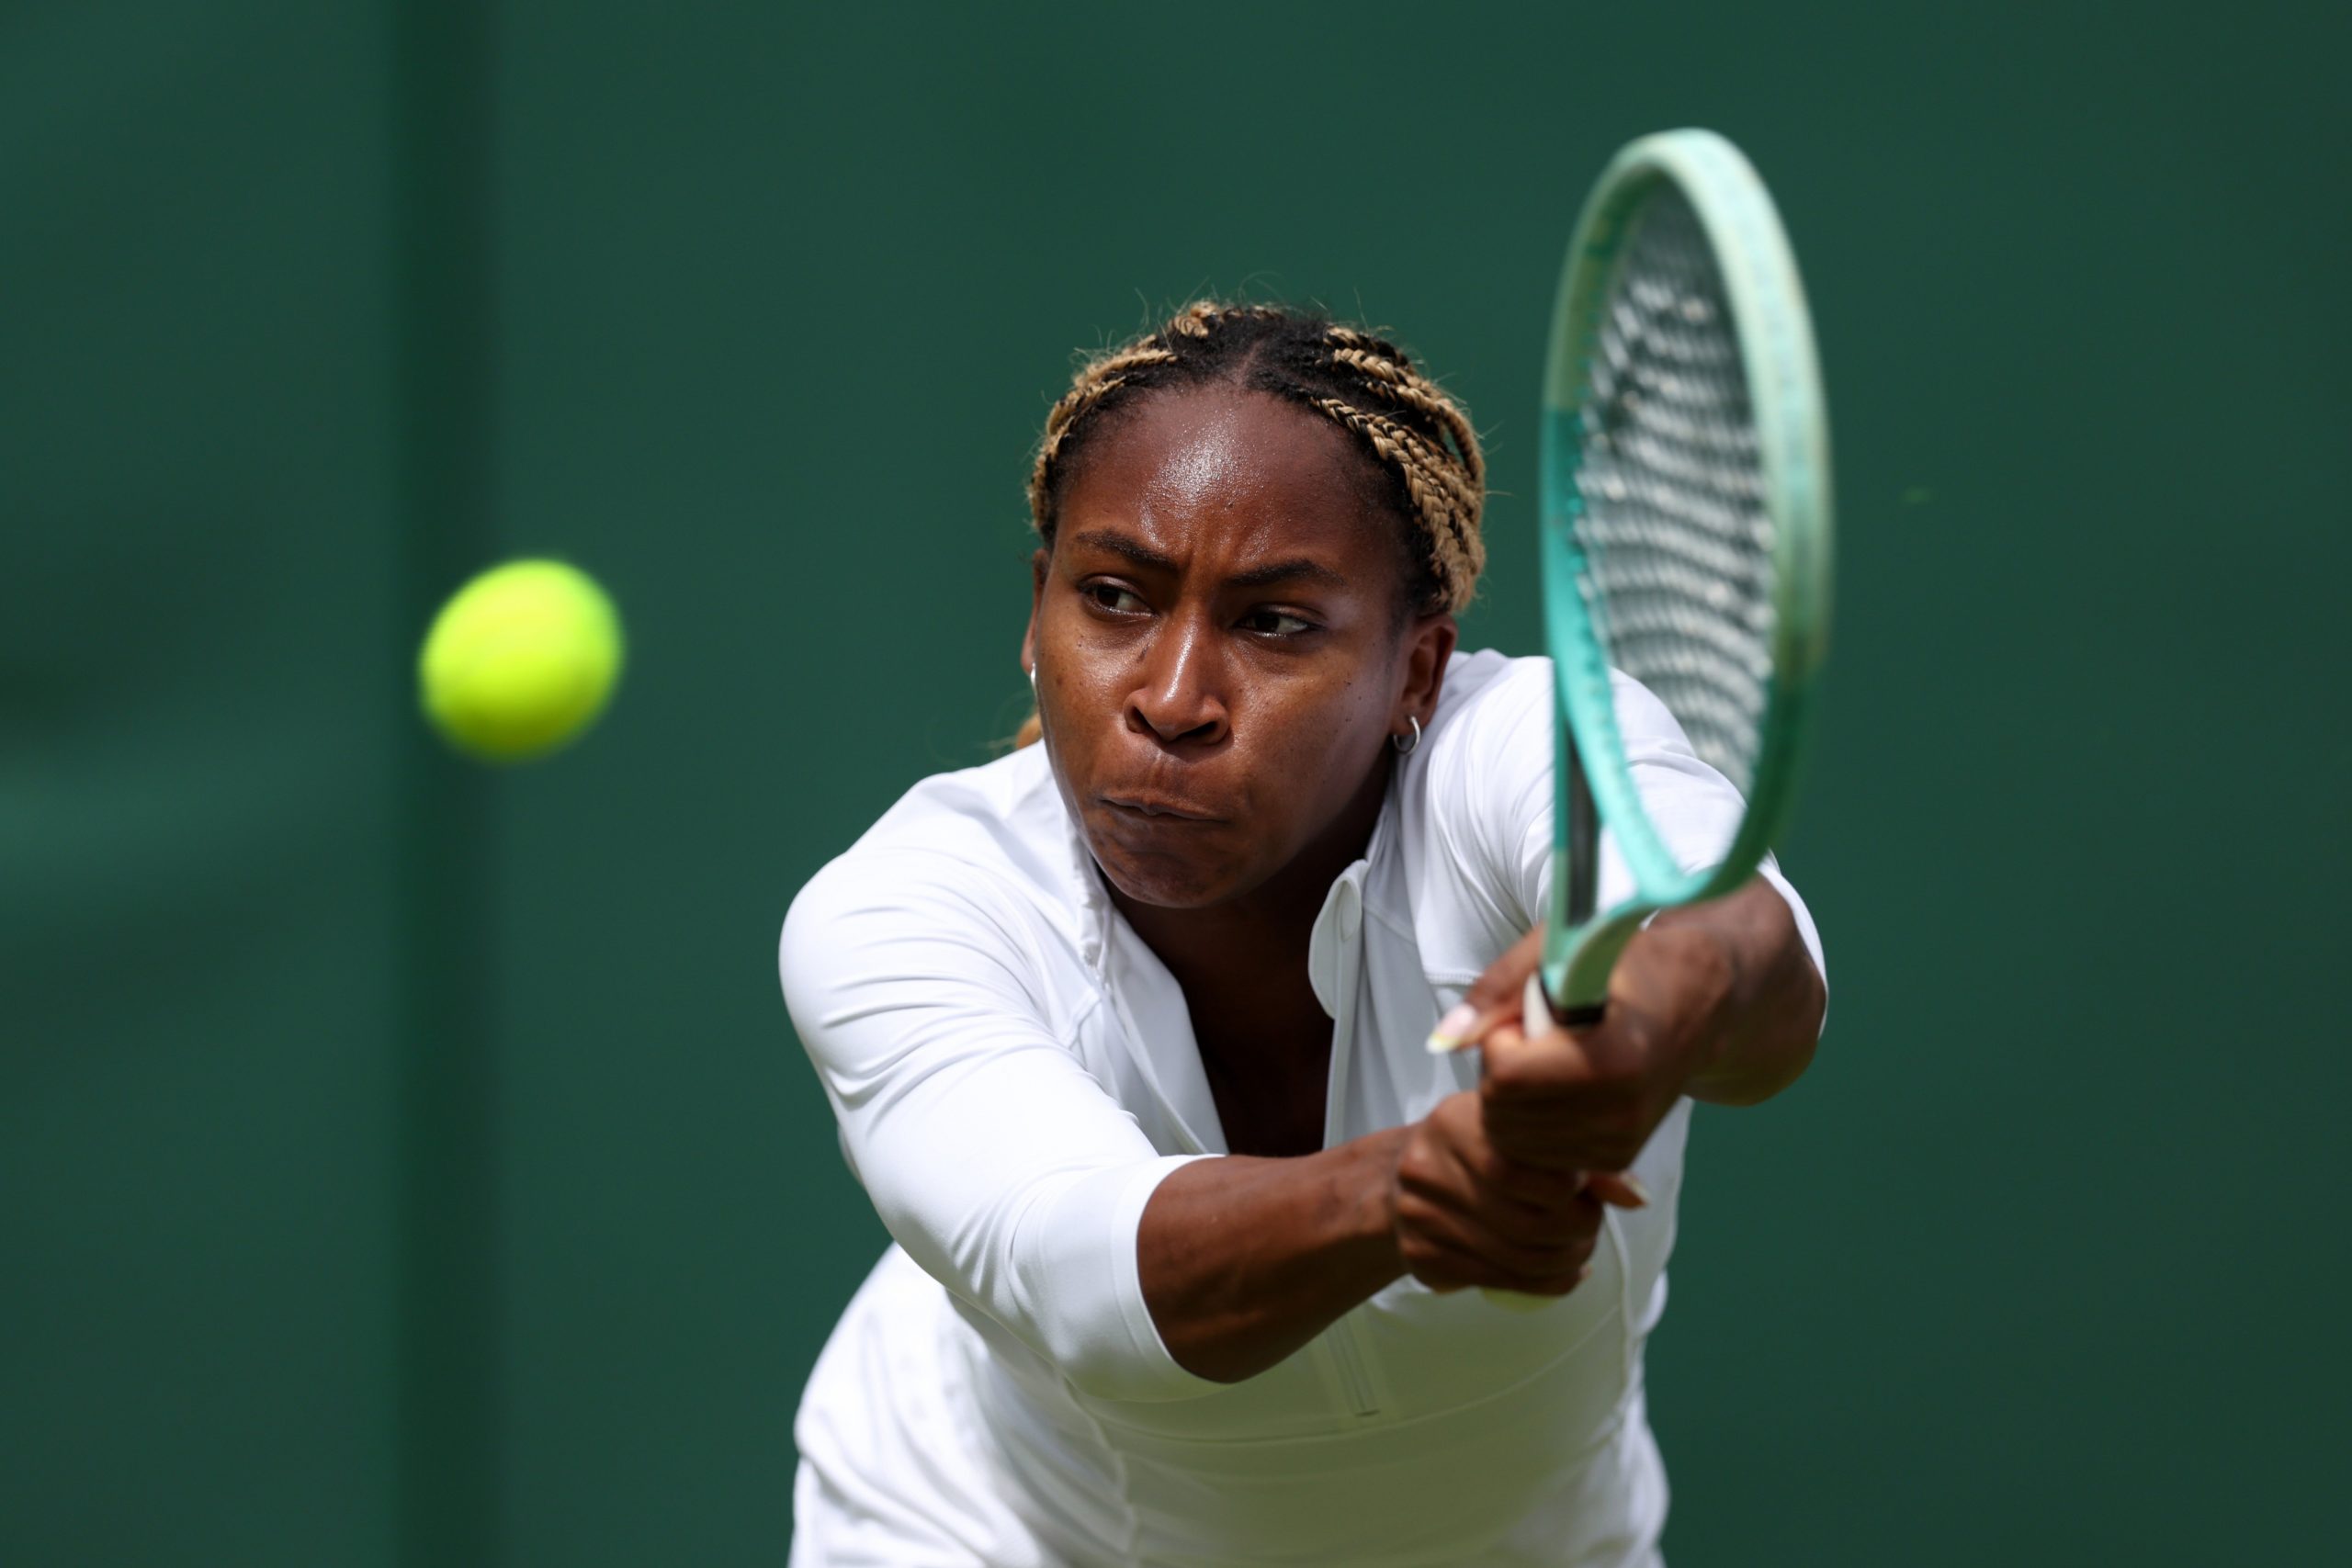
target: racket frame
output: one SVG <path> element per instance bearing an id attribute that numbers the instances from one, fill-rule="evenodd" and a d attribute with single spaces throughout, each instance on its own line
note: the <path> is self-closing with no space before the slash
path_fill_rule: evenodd
<path id="1" fill-rule="evenodd" d="M 1555 301 L 1544 386 L 1539 527 L 1545 629 L 1555 669 L 1555 832 L 1541 988 L 1555 1015 L 1573 1024 L 1598 1018 L 1615 961 L 1642 924 L 1662 908 L 1728 894 L 1749 877 L 1788 825 L 1827 636 L 1831 589 L 1832 504 L 1826 415 L 1809 313 L 1791 248 L 1769 193 L 1743 153 L 1716 132 L 1689 128 L 1643 138 L 1619 152 L 1589 197 L 1573 234 Z M 1696 214 L 1713 251 L 1736 333 L 1763 462 L 1765 506 L 1773 522 L 1773 670 L 1758 725 L 1761 741 L 1741 823 L 1720 863 L 1684 872 L 1651 823 L 1635 793 L 1616 720 L 1609 668 L 1579 586 L 1587 563 L 1573 529 L 1584 505 L 1578 484 L 1587 371 L 1627 243 L 1647 200 L 1661 182 L 1674 185 Z M 1605 825 L 1633 874 L 1635 897 L 1594 918 L 1599 826 Z"/>

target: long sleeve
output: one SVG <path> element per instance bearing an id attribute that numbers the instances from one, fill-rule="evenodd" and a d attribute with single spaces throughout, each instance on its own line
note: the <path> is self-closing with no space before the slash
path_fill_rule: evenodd
<path id="1" fill-rule="evenodd" d="M 943 854 L 860 850 L 828 865 L 796 897 L 783 929 L 778 962 L 788 1012 L 837 1114 L 849 1160 L 894 1239 L 932 1276 L 1007 1327 L 1086 1393 L 1133 1401 L 1185 1398 L 1216 1388 L 1175 1363 L 1153 1326 L 1139 1287 L 1136 1243 L 1143 1208 L 1158 1183 L 1190 1156 L 1163 1156 L 1062 1042 L 1055 999 L 1042 993 L 1038 964 L 1023 961 L 1037 936 L 985 874 Z"/>

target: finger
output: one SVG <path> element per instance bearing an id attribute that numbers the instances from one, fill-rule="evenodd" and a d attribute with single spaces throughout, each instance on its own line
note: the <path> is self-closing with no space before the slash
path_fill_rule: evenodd
<path id="1" fill-rule="evenodd" d="M 1510 1184 L 1488 1183 L 1488 1190 L 1464 1212 L 1476 1226 L 1508 1245 L 1537 1250 L 1588 1243 L 1600 1233 L 1605 1213 L 1604 1200 L 1598 1192 L 1586 1190 L 1579 1172 L 1540 1172 L 1541 1181 L 1519 1179 Z M 1464 1235 L 1464 1240 L 1476 1241 L 1476 1232 Z"/>
<path id="2" fill-rule="evenodd" d="M 1474 1195 L 1468 1204 L 1448 1206 L 1426 1218 L 1422 1229 L 1515 1271 L 1529 1274 L 1556 1273 L 1589 1253 L 1601 1230 L 1605 1210 L 1596 1195 L 1580 1192 L 1563 1204 L 1531 1204 L 1492 1194 Z"/>
<path id="3" fill-rule="evenodd" d="M 1492 1258 L 1435 1238 L 1422 1238 L 1406 1252 L 1408 1273 L 1437 1293 L 1446 1293 L 1470 1287 L 1509 1291 L 1526 1294 L 1560 1295 L 1572 1290 L 1592 1272 L 1589 1252 L 1560 1258 L 1555 1264 L 1533 1270 L 1522 1270 L 1501 1264 Z"/>
<path id="4" fill-rule="evenodd" d="M 1443 1055 L 1478 1044 L 1490 1031 L 1504 1021 L 1516 1015 L 1516 1006 L 1479 1010 L 1465 1002 L 1450 1010 L 1439 1022 L 1425 1043 L 1430 1055 Z"/>
<path id="5" fill-rule="evenodd" d="M 1489 1148 L 1487 1158 L 1476 1171 L 1477 1179 L 1487 1188 L 1514 1205 L 1540 1213 L 1559 1214 L 1588 1196 L 1585 1173 L 1580 1169 L 1536 1164 L 1505 1156 Z M 1599 1192 L 1589 1195 L 1605 1201 Z"/>
<path id="6" fill-rule="evenodd" d="M 1475 1192 L 1424 1192 L 1399 1196 L 1399 1243 L 1408 1253 L 1415 1243 L 1423 1241 L 1464 1251 L 1520 1274 L 1541 1275 L 1559 1273 L 1589 1254 L 1600 1230 L 1603 1209 L 1595 1198 L 1584 1194 L 1564 1207 L 1540 1209 Z"/>
<path id="7" fill-rule="evenodd" d="M 1587 1174 L 1587 1184 L 1590 1192 L 1602 1202 L 1622 1209 L 1645 1209 L 1651 1201 L 1651 1196 L 1645 1185 L 1630 1172 L 1592 1171 Z"/>
<path id="8" fill-rule="evenodd" d="M 1528 933 L 1494 962 L 1465 992 L 1460 1004 L 1448 1011 L 1430 1035 L 1427 1047 L 1433 1054 L 1443 1054 L 1478 1043 L 1482 1036 L 1500 1021 L 1517 1016 L 1522 1004 L 1522 989 L 1528 977 L 1540 968 L 1544 935 L 1541 927 Z"/>
<path id="9" fill-rule="evenodd" d="M 1560 1024 L 1546 1006 L 1537 1014 L 1515 1013 L 1510 1021 L 1488 1029 L 1479 1043 L 1484 1055 L 1484 1076 L 1535 1081 L 1563 1087 L 1582 1083 L 1591 1077 L 1590 1047 L 1609 1026 L 1606 1020 L 1577 1030 Z"/>

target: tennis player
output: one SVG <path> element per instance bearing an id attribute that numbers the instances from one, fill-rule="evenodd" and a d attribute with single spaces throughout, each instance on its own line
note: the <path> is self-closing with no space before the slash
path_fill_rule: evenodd
<path id="1" fill-rule="evenodd" d="M 794 899 L 779 954 L 788 1011 L 837 1114 L 846 1156 L 895 1241 L 852 1301 L 814 1370 L 797 1419 L 796 1568 L 933 1565 L 1626 1565 L 1657 1563 L 1668 1488 L 1644 1409 L 1643 1346 L 1661 1316 L 1690 1103 L 1751 1104 L 1791 1084 L 1812 1057 L 1826 996 L 1814 925 L 1775 866 L 1728 897 L 1660 916 L 1623 953 L 1602 1022 L 1572 1033 L 1519 1011 L 1547 897 L 1553 792 L 1549 661 L 1458 651 L 1456 620 L 1481 571 L 1482 457 L 1464 411 L 1385 339 L 1299 311 L 1204 303 L 1084 368 L 1050 414 L 1029 488 L 1037 536 L 1023 660 L 1038 699 L 1017 749 L 990 764 L 922 780 Z M 1740 803 L 1645 690 L 1620 679 L 1618 716 L 1647 809 L 1686 866 L 1720 859 Z M 1629 895 L 1630 875 L 1604 841 L 1600 905 Z M 1433 1034 L 1479 1048 L 1433 1055 Z"/>

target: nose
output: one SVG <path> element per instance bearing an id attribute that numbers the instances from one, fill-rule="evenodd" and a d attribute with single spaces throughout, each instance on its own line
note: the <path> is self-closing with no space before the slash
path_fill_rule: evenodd
<path id="1" fill-rule="evenodd" d="M 1170 617 L 1142 653 L 1137 682 L 1126 703 L 1129 728 L 1152 735 L 1164 744 L 1213 743 L 1223 739 L 1229 729 L 1229 713 L 1222 693 L 1221 672 L 1212 630 L 1199 619 Z"/>

